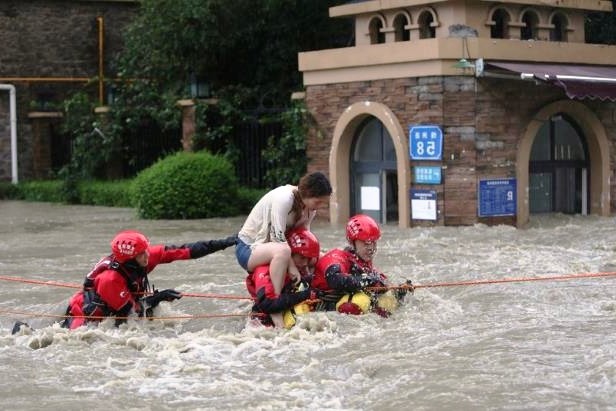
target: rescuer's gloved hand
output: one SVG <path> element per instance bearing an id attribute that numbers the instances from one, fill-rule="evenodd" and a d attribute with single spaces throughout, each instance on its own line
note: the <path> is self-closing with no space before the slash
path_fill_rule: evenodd
<path id="1" fill-rule="evenodd" d="M 399 300 L 405 297 L 407 293 L 411 292 L 411 295 L 414 291 L 414 287 L 411 280 L 406 280 L 406 281 L 398 286 L 401 287 L 395 290 L 396 298 Z"/>
<path id="2" fill-rule="evenodd" d="M 153 294 L 142 299 L 143 302 L 146 309 L 150 308 L 154 308 L 162 301 L 173 301 L 182 297 L 181 293 L 175 290 L 171 289 L 166 289 L 161 291 L 155 290 Z"/>
<path id="3" fill-rule="evenodd" d="M 375 274 L 371 273 L 369 274 L 363 274 L 360 280 L 360 284 L 362 289 L 369 288 L 367 287 L 377 286 L 381 285 L 381 279 Z"/>

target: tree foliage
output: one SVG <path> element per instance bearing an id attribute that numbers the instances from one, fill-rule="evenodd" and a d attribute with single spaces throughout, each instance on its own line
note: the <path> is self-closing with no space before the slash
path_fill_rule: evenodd
<path id="1" fill-rule="evenodd" d="M 585 30 L 586 40 L 588 43 L 601 44 L 608 44 L 612 45 L 616 44 L 616 0 L 612 0 L 612 4 L 614 9 L 611 13 L 600 13 L 596 12 L 588 14 L 586 18 Z"/>
<path id="2" fill-rule="evenodd" d="M 296 107 L 289 107 L 290 92 L 302 89 L 301 74 L 298 70 L 298 52 L 348 46 L 352 44 L 353 28 L 351 20 L 328 17 L 329 7 L 345 4 L 349 0 L 142 0 L 139 14 L 126 31 L 123 51 L 114 61 L 112 68 L 120 80 L 115 82 L 116 94 L 109 117 L 103 124 L 91 114 L 94 100 L 77 94 L 66 106 L 67 129 L 75 138 L 72 165 L 63 171 L 68 181 L 67 189 L 75 190 L 74 180 L 95 174 L 103 162 L 126 153 L 120 142 L 146 138 L 139 133 L 145 125 L 153 125 L 164 133 L 177 133 L 181 114 L 176 104 L 178 100 L 191 97 L 189 83 L 193 75 L 206 80 L 219 102 L 215 108 L 201 104 L 197 106 L 198 126 L 195 144 L 197 149 L 206 148 L 215 153 L 224 153 L 231 161 L 238 148 L 229 146 L 230 137 L 239 123 L 245 120 L 247 110 L 264 106 L 289 108 L 280 118 L 286 126 L 282 140 L 277 144 L 271 144 L 266 153 L 278 170 L 269 174 L 267 178 L 270 184 L 283 180 L 305 165 L 296 154 L 303 151 L 305 128 L 298 121 L 304 120 Z M 587 41 L 593 43 L 616 44 L 616 13 L 589 13 L 586 28 Z M 91 137 L 95 127 L 103 134 Z"/>
<path id="3" fill-rule="evenodd" d="M 301 80 L 297 62 L 297 52 L 341 46 L 351 31 L 349 25 L 342 20 L 328 18 L 328 8 L 344 1 L 317 0 L 144 0 L 140 14 L 128 30 L 126 37 L 126 45 L 119 63 L 120 74 L 126 78 L 148 79 L 148 84 L 158 83 L 168 92 L 178 95 L 188 96 L 187 84 L 192 73 L 207 80 L 215 91 L 230 86 L 257 88 L 276 98 L 278 102 L 286 103 L 291 91 L 301 88 Z"/>
<path id="4" fill-rule="evenodd" d="M 131 163 L 131 154 L 123 142 L 147 138 L 142 130 L 152 128 L 171 135 L 177 133 L 182 114 L 177 105 L 178 100 L 191 97 L 190 80 L 196 76 L 209 84 L 219 102 L 215 109 L 207 105 L 198 104 L 198 128 L 195 143 L 197 149 L 205 147 L 215 153 L 224 153 L 231 161 L 238 148 L 229 145 L 230 137 L 239 123 L 245 120 L 245 111 L 266 105 L 273 107 L 287 107 L 292 92 L 302 88 L 301 75 L 298 71 L 297 52 L 345 46 L 352 31 L 347 21 L 328 17 L 328 8 L 345 2 L 339 0 L 142 0 L 139 14 L 125 32 L 123 51 L 113 61 L 112 71 L 117 74 L 117 80 L 107 83 L 116 90 L 111 110 L 103 121 L 91 113 L 97 101 L 86 93 L 76 94 L 65 104 L 66 130 L 74 140 L 71 164 L 62 171 L 68 198 L 77 197 L 77 182 L 82 179 L 94 178 L 107 161 Z"/>
<path id="5" fill-rule="evenodd" d="M 265 177 L 268 186 L 273 187 L 287 183 L 298 181 L 305 171 L 308 161 L 306 154 L 306 143 L 305 138 L 311 119 L 303 102 L 297 102 L 281 115 L 285 132 L 279 139 L 270 138 L 264 154 L 271 166 Z"/>

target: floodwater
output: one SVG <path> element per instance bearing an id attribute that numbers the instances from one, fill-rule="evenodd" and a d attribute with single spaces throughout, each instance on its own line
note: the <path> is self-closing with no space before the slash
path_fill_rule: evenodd
<path id="1" fill-rule="evenodd" d="M 196 260 L 180 261 L 158 267 L 149 277 L 157 289 L 172 288 L 197 295 L 161 305 L 156 313 L 160 317 L 177 317 L 150 321 L 134 321 L 115 329 L 110 322 L 69 332 L 54 325 L 74 290 L 57 284 L 79 284 L 93 263 L 108 252 L 110 240 L 117 231 L 128 228 L 143 230 L 154 243 L 179 243 L 230 236 L 241 226 L 243 218 L 171 221 L 139 221 L 131 209 L 0 201 L 0 408 L 14 410 L 280 410 L 608 410 L 616 407 L 616 277 L 584 277 L 575 279 L 464 285 L 454 283 L 615 271 L 616 218 L 553 215 L 533 218 L 529 229 L 520 230 L 507 226 L 442 227 L 402 229 L 386 225 L 375 262 L 395 283 L 411 278 L 416 285 L 446 285 L 420 288 L 387 320 L 374 315 L 348 316 L 332 313 L 313 313 L 300 317 L 296 326 L 289 331 L 264 328 L 250 323 L 245 315 L 249 310 L 242 274 L 231 248 Z M 344 229 L 319 222 L 312 227 L 326 250 L 344 244 Z M 26 320 L 35 330 L 10 335 L 14 320 Z"/>

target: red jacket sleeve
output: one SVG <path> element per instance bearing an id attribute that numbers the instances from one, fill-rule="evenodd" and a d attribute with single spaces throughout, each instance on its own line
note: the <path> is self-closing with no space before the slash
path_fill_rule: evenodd
<path id="1" fill-rule="evenodd" d="M 231 236 L 223 239 L 200 241 L 184 244 L 179 246 L 171 245 L 153 245 L 148 248 L 150 255 L 147 270 L 147 272 L 151 272 L 156 265 L 169 263 L 178 260 L 196 259 L 221 250 L 236 244 L 237 236 Z"/>
<path id="2" fill-rule="evenodd" d="M 181 247 L 175 248 L 171 248 L 164 245 L 156 245 L 148 247 L 149 255 L 147 271 L 150 272 L 159 264 L 164 264 L 172 262 L 178 260 L 185 260 L 190 259 L 190 249 Z"/>

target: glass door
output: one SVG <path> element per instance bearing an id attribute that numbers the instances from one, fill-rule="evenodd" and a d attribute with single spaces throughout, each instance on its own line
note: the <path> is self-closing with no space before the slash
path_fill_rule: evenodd
<path id="1" fill-rule="evenodd" d="M 359 128 L 351 149 L 350 173 L 351 195 L 351 215 L 360 213 L 369 215 L 381 223 L 393 222 L 398 220 L 397 176 L 395 151 L 391 137 L 380 121 L 373 117 L 369 117 Z"/>
<path id="2" fill-rule="evenodd" d="M 569 214 L 587 214 L 588 193 L 588 158 L 585 140 L 573 121 L 562 115 L 555 115 L 541 127 L 533 143 L 529 166 L 529 212 L 534 213 L 559 212 Z"/>

